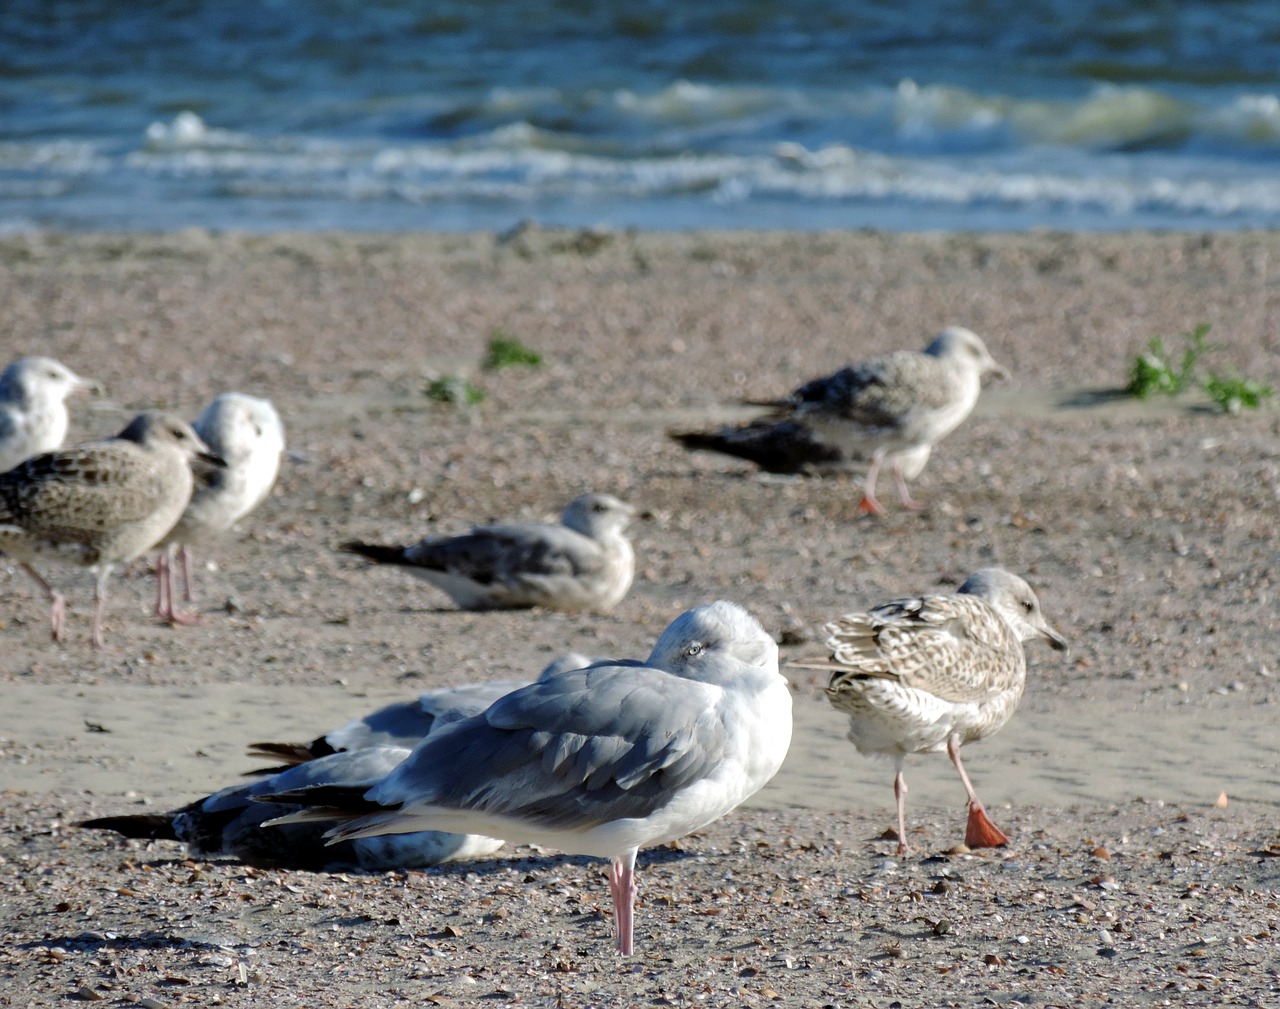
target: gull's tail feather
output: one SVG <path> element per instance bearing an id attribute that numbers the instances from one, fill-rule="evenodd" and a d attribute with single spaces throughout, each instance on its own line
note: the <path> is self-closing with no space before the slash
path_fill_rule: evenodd
<path id="1" fill-rule="evenodd" d="M 152 840 L 179 840 L 175 831 L 172 813 L 162 814 L 140 814 L 109 816 L 79 821 L 73 825 L 82 828 L 110 830 L 129 838 Z"/>
<path id="2" fill-rule="evenodd" d="M 398 564 L 406 564 L 404 546 L 376 544 L 353 540 L 344 542 L 339 545 L 339 549 L 343 551 L 358 554 L 379 563 Z"/>

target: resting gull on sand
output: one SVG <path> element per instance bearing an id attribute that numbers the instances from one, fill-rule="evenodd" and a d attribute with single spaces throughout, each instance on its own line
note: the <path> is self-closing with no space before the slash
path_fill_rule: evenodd
<path id="1" fill-rule="evenodd" d="M 920 507 L 910 496 L 906 482 L 922 472 L 933 446 L 967 418 L 976 404 L 985 376 L 1007 377 L 1007 371 L 992 358 L 981 338 L 967 329 L 952 326 L 941 333 L 922 351 L 900 351 L 866 359 L 800 386 L 784 400 L 769 403 L 774 412 L 750 424 L 708 432 L 674 432 L 671 436 L 689 448 L 709 450 L 744 458 L 772 472 L 841 469 L 860 462 L 868 463 L 860 510 L 878 514 L 884 510 L 874 494 L 879 468 L 887 462 L 893 474 L 901 503 L 908 508 Z"/>
<path id="2" fill-rule="evenodd" d="M 45 357 L 25 357 L 12 362 L 0 375 L 0 473 L 8 471 L 27 458 L 60 448 L 66 436 L 69 420 L 66 397 L 79 390 L 101 390 L 99 383 L 81 377 L 56 360 Z"/>
<path id="3" fill-rule="evenodd" d="M 232 786 L 167 813 L 137 813 L 103 817 L 79 822 L 78 827 L 111 830 L 131 838 L 185 842 L 191 855 L 233 857 L 258 866 L 319 870 L 354 864 L 369 870 L 408 869 L 481 856 L 498 850 L 504 842 L 492 838 L 430 830 L 358 839 L 329 846 L 323 836 L 329 824 L 316 821 L 265 827 L 264 822 L 300 809 L 299 805 L 256 802 L 255 797 L 324 785 L 366 790 L 387 776 L 423 739 L 447 725 L 482 712 L 500 697 L 528 684 L 530 680 L 500 680 L 427 690 L 412 702 L 389 705 L 317 738 L 310 744 L 251 743 L 249 753 L 284 761 L 284 765 L 250 772 L 261 780 Z M 542 677 L 590 664 L 589 658 L 569 652 L 543 668 Z"/>
<path id="4" fill-rule="evenodd" d="M 488 854 L 501 848 L 502 840 L 436 831 L 422 831 L 390 837 L 364 838 L 333 846 L 325 844 L 326 825 L 312 822 L 264 827 L 264 822 L 298 810 L 298 805 L 255 802 L 255 796 L 323 785 L 366 789 L 381 780 L 410 755 L 411 748 L 381 745 L 340 752 L 293 766 L 253 782 L 234 785 L 168 813 L 109 816 L 78 822 L 78 827 L 111 830 L 131 838 L 184 842 L 190 855 L 201 857 L 231 857 L 256 866 L 330 872 L 352 864 L 371 871 L 416 868 Z"/>
<path id="5" fill-rule="evenodd" d="M 961 762 L 960 746 L 995 734 L 1017 709 L 1027 678 L 1023 642 L 1041 636 L 1055 649 L 1066 651 L 1066 640 L 1044 620 L 1037 597 L 1025 580 L 994 566 L 973 572 L 954 595 L 933 595 L 895 600 L 866 612 L 846 615 L 825 626 L 832 655 L 826 670 L 834 666 L 827 691 L 831 705 L 850 716 L 849 737 L 861 754 L 890 756 L 894 761 L 899 853 L 906 853 L 904 762 L 908 754 L 946 751 L 961 777 L 969 802 L 966 843 L 970 848 L 1003 846 L 1009 839 L 989 820 Z"/>
<path id="6" fill-rule="evenodd" d="M 634 551 L 623 533 L 635 509 L 609 494 L 593 493 L 576 498 L 564 510 L 560 524 L 501 524 L 475 527 L 469 534 L 453 537 L 431 537 L 409 546 L 386 546 L 351 540 L 340 547 L 381 563 L 399 565 L 448 594 L 460 608 L 474 610 L 544 607 L 564 611 L 607 611 L 624 599 L 634 578 Z"/>
<path id="7" fill-rule="evenodd" d="M 39 556 L 56 555 L 97 571 L 93 633 L 94 645 L 104 646 L 102 622 L 106 583 L 113 565 L 130 561 L 153 547 L 173 527 L 189 501 L 193 485 L 192 462 L 214 467 L 223 465 L 185 421 L 153 410 L 139 415 L 116 437 L 34 457 L 0 475 L 0 552 L 15 560 L 41 587 L 50 602 L 53 640 L 61 640 L 66 600 L 29 563 Z"/>
<path id="8" fill-rule="evenodd" d="M 646 662 L 606 662 L 553 675 L 503 697 L 480 715 L 454 723 L 428 738 L 381 783 L 366 792 L 322 788 L 278 795 L 275 800 L 322 807 L 284 818 L 285 823 L 314 816 L 347 821 L 330 832 L 333 841 L 425 829 L 445 829 L 551 846 L 567 852 L 609 858 L 616 950 L 625 956 L 633 952 L 634 864 L 639 847 L 668 842 L 710 823 L 739 805 L 772 778 L 784 759 L 791 737 L 791 699 L 787 681 L 779 674 L 777 645 L 752 616 L 735 603 L 720 601 L 685 612 L 663 632 Z"/>
<path id="9" fill-rule="evenodd" d="M 227 530 L 259 506 L 270 493 L 278 474 L 285 447 L 284 428 L 277 412 L 269 400 L 229 391 L 214 398 L 195 421 L 194 430 L 227 466 L 210 470 L 196 481 L 190 501 L 178 522 L 161 543 L 156 565 L 157 581 L 156 614 L 174 624 L 197 622 L 196 617 L 176 611 L 173 603 L 172 574 L 175 558 L 181 561 L 185 600 L 194 600 L 191 558 L 193 546 L 202 545 Z"/>

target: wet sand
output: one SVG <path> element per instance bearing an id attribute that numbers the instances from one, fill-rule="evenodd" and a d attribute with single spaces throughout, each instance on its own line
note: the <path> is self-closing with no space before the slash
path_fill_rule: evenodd
<path id="1" fill-rule="evenodd" d="M 226 388 L 271 397 L 284 418 L 293 455 L 271 500 L 198 571 L 203 626 L 170 630 L 152 619 L 149 564 L 113 579 L 105 652 L 89 649 L 90 577 L 53 568 L 70 604 L 68 642 L 49 644 L 45 608 L 21 573 L 0 573 L 0 921 L 0 1005 L 51 1004 L 87 985 L 117 1003 L 392 1005 L 413 1003 L 841 1005 L 942 1004 L 1274 1004 L 1280 997 L 1277 588 L 1280 428 L 1275 409 L 1224 417 L 1197 395 L 1142 404 L 1113 395 L 1146 340 L 1213 322 L 1211 366 L 1280 384 L 1275 272 L 1280 236 L 598 235 L 533 231 L 503 245 L 490 236 L 91 236 L 0 239 L 5 356 L 44 351 L 108 385 L 108 398 L 76 402 L 75 436 L 100 437 L 146 406 L 192 415 Z M 186 863 L 177 845 L 146 846 L 65 826 L 82 816 L 173 807 L 237 780 L 254 739 L 308 739 L 353 715 L 433 685 L 533 673 L 560 650 L 640 657 L 678 611 L 719 596 L 739 600 L 784 640 L 784 660 L 819 655 L 821 622 L 897 595 L 953 588 L 968 571 L 991 562 L 1025 573 L 1074 651 L 1068 660 L 1035 645 L 1022 709 L 1000 734 L 965 753 L 976 786 L 1014 843 L 999 854 L 953 853 L 963 831 L 963 791 L 943 756 L 909 762 L 909 815 L 922 855 L 893 859 L 891 767 L 856 755 L 810 674 L 796 669 L 796 740 L 783 772 L 744 808 L 673 851 L 642 853 L 636 961 L 611 958 L 606 891 L 598 863 L 517 849 L 509 859 L 393 876 L 331 876 Z M 867 353 L 922 344 L 948 322 L 973 327 L 1016 377 L 988 391 L 972 419 L 939 447 L 914 489 L 928 510 L 863 519 L 850 481 L 766 477 L 728 459 L 683 453 L 662 432 L 746 415 L 737 399 L 773 395 Z M 424 585 L 332 550 L 344 538 L 412 539 L 497 517 L 547 518 L 582 489 L 616 492 L 645 512 L 633 529 L 640 577 L 612 615 L 461 614 Z M 481 371 L 484 344 L 500 330 L 544 354 L 542 368 Z M 466 375 L 487 397 L 468 411 L 433 403 L 423 391 L 439 375 Z"/>

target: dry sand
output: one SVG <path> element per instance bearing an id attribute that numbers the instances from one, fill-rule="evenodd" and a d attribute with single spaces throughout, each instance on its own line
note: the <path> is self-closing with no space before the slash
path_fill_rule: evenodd
<path id="1" fill-rule="evenodd" d="M 47 352 L 108 385 L 110 398 L 76 403 L 76 437 L 112 433 L 137 409 L 158 405 L 189 415 L 228 388 L 272 398 L 295 451 L 271 500 L 198 573 L 205 625 L 171 630 L 149 616 L 153 585 L 145 563 L 113 582 L 105 652 L 89 649 L 90 577 L 53 569 L 70 598 L 69 641 L 49 644 L 46 609 L 21 573 L 0 574 L 0 1005 L 50 1005 L 97 994 L 110 1004 L 345 1005 L 1280 1005 L 1280 637 L 1277 632 L 1280 429 L 1275 408 L 1225 417 L 1196 395 L 1144 405 L 1112 396 L 1148 339 L 1213 322 L 1211 366 L 1280 384 L 1280 235 L 912 236 L 865 234 L 604 235 L 531 230 L 501 244 L 491 236 L 55 236 L 0 239 L 0 358 Z M 306 739 L 376 705 L 443 683 L 533 673 L 559 650 L 640 657 L 678 611 L 719 596 L 741 601 L 784 639 L 784 659 L 819 655 L 823 620 L 897 595 L 953 587 L 970 570 L 994 562 L 1026 575 L 1074 649 L 1068 660 L 1032 645 L 1028 694 L 1011 724 L 965 756 L 979 790 L 1013 843 L 1000 853 L 962 854 L 963 792 L 944 757 L 910 762 L 908 812 L 922 856 L 892 858 L 890 767 L 856 755 L 810 674 L 795 671 L 797 737 L 784 771 L 746 807 L 675 849 L 642 853 L 636 958 L 612 958 L 605 881 L 599 862 L 530 851 L 425 873 L 329 876 L 185 861 L 177 845 L 143 845 L 67 826 L 83 816 L 176 806 L 236 780 L 252 739 Z M 859 356 L 925 341 L 948 322 L 976 329 L 1016 378 L 987 392 L 975 416 L 941 446 L 914 489 L 928 511 L 859 518 L 848 481 L 769 478 L 720 457 L 684 454 L 662 432 L 742 415 L 736 399 L 776 395 Z M 640 573 L 632 593 L 612 615 L 460 614 L 425 586 L 332 550 L 344 538 L 406 540 L 496 517 L 548 518 L 584 489 L 613 491 L 646 512 L 633 529 Z M 486 342 L 500 331 L 545 354 L 538 369 L 479 370 Z M 441 375 L 466 376 L 487 398 L 469 410 L 433 403 L 423 390 Z"/>

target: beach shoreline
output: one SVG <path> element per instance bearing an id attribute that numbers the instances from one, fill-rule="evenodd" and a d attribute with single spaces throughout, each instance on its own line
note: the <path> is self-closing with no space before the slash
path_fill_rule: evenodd
<path id="1" fill-rule="evenodd" d="M 1198 394 L 1140 404 L 1117 396 L 1134 357 L 1157 335 L 1173 348 L 1200 321 L 1213 324 L 1205 366 L 1280 385 L 1279 234 L 620 233 L 529 228 L 517 234 L 48 234 L 0 238 L 0 344 L 8 357 L 46 352 L 107 386 L 107 397 L 73 401 L 73 438 L 103 437 L 146 406 L 193 416 L 215 393 L 233 389 L 273 399 L 292 451 L 272 499 L 200 561 L 202 626 L 172 629 L 155 622 L 148 562 L 113 578 L 105 651 L 89 649 L 90 577 L 67 568 L 50 569 L 69 602 L 67 643 L 48 642 L 46 607 L 20 572 L 0 570 L 0 923 L 0 1005 L 52 1004 L 90 988 L 112 1004 L 348 1004 L 713 1005 L 1080 1004 L 1270 1005 L 1280 999 L 1280 873 L 1275 729 L 1280 702 L 1275 634 L 1280 424 L 1274 403 L 1227 417 Z M 641 853 L 636 960 L 614 961 L 599 863 L 532 851 L 423 873 L 331 876 L 187 861 L 178 845 L 131 842 L 67 826 L 84 816 L 172 808 L 238 780 L 250 741 L 310 738 L 384 702 L 449 683 L 532 674 L 562 650 L 640 658 L 679 611 L 722 596 L 745 604 L 783 644 L 783 662 L 821 654 L 821 622 L 899 595 L 953 589 L 970 570 L 995 562 L 1026 576 L 1073 650 L 1066 660 L 1033 645 L 1023 708 L 996 738 L 965 751 L 977 788 L 1013 843 L 1000 853 L 963 854 L 963 793 L 944 757 L 909 761 L 909 816 L 923 854 L 893 857 L 891 767 L 858 756 L 810 675 L 794 669 L 798 736 L 784 772 L 746 807 L 672 850 Z M 912 486 L 926 511 L 860 518 L 849 479 L 776 478 L 714 455 L 684 453 L 664 432 L 745 415 L 738 400 L 768 398 L 867 354 L 923 344 L 953 322 L 978 331 L 1014 381 L 992 387 Z M 610 491 L 636 505 L 637 585 L 613 614 L 461 613 L 424 585 L 334 550 L 344 538 L 409 540 L 495 518 L 545 519 L 582 490 Z M 539 368 L 482 369 L 485 346 L 501 334 L 542 354 Z M 468 380 L 485 398 L 468 409 L 432 400 L 426 388 L 442 376 Z"/>

